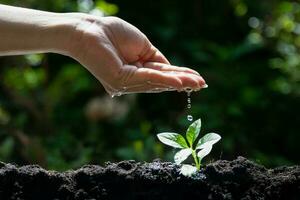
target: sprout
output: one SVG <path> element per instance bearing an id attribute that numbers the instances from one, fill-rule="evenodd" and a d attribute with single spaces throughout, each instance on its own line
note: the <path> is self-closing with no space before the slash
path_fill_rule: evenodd
<path id="1" fill-rule="evenodd" d="M 170 146 L 181 149 L 174 155 L 174 160 L 176 164 L 180 164 L 185 161 L 191 154 L 195 162 L 195 166 L 190 165 L 186 164 L 182 165 L 180 170 L 183 175 L 187 176 L 191 176 L 196 173 L 196 171 L 200 169 L 202 159 L 209 154 L 212 149 L 213 144 L 217 143 L 221 138 L 221 136 L 215 133 L 209 133 L 205 135 L 196 142 L 200 132 L 201 126 L 201 119 L 198 119 L 191 124 L 188 129 L 186 133 L 186 139 L 180 134 L 168 132 L 161 133 L 157 134 L 158 139 L 163 143 Z"/>

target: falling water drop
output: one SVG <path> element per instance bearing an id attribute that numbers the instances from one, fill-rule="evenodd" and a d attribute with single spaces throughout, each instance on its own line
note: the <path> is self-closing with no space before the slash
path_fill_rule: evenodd
<path id="1" fill-rule="evenodd" d="M 119 91 L 114 95 L 117 96 L 121 96 L 122 94 L 123 93 Z"/>
<path id="2" fill-rule="evenodd" d="M 193 90 L 192 88 L 186 88 L 184 89 L 188 94 L 189 96 L 190 94 Z"/>
<path id="3" fill-rule="evenodd" d="M 120 97 L 122 93 L 118 92 L 113 93 L 111 94 L 111 98 L 113 98 L 117 96 L 118 97 L 119 95 Z"/>
<path id="4" fill-rule="evenodd" d="M 188 121 L 192 121 L 193 119 L 192 115 L 188 115 L 187 117 Z"/>
<path id="5" fill-rule="evenodd" d="M 187 93 L 187 98 L 188 96 L 187 100 L 187 104 L 188 112 L 190 111 L 191 107 L 191 90 L 187 91 L 186 89 Z M 188 114 L 187 116 L 187 120 L 190 121 L 194 120 L 193 119 L 192 115 Z"/>
<path id="6" fill-rule="evenodd" d="M 189 97 L 187 100 L 188 104 L 192 103 L 191 102 L 191 99 Z"/>

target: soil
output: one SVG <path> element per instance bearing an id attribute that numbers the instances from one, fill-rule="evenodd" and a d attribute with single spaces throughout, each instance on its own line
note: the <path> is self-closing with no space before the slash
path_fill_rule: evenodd
<path id="1" fill-rule="evenodd" d="M 48 171 L 36 165 L 30 165 L 18 167 L 11 164 L 0 163 L 0 200 L 4 200 L 8 199 L 15 200 L 35 199 L 42 200 L 53 199 L 57 200 L 106 199 L 154 200 L 197 199 L 239 199 L 248 200 L 252 199 L 259 200 L 267 199 L 274 200 L 280 199 L 285 200 L 300 200 L 300 166 L 282 167 L 272 169 L 268 169 L 242 157 L 239 157 L 232 161 L 220 160 L 207 165 L 193 177 L 189 178 L 182 176 L 179 172 L 179 166 L 172 163 L 155 160 L 150 163 L 143 163 L 132 161 L 124 161 L 117 163 L 108 163 L 103 167 L 95 165 L 86 165 L 79 169 L 67 171 L 62 173 L 53 171 Z"/>

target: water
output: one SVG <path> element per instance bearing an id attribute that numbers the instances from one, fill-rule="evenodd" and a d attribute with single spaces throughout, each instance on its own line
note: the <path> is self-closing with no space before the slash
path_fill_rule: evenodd
<path id="1" fill-rule="evenodd" d="M 112 88 L 110 88 L 111 92 L 109 92 L 111 97 L 120 96 L 125 94 L 138 93 L 157 93 L 167 91 L 176 91 L 180 92 L 183 90 L 179 90 L 169 86 L 162 84 L 156 83 L 150 82 L 152 81 L 147 81 L 146 84 L 141 84 L 133 85 L 125 87 L 121 87 L 123 88 L 119 90 L 116 90 Z M 198 91 L 201 89 L 194 90 L 191 88 L 185 88 L 184 91 L 187 92 L 188 96 L 187 103 L 188 103 L 187 108 L 190 109 L 191 109 L 191 100 L 190 96 L 192 91 Z M 146 85 L 151 86 L 157 86 L 152 89 L 147 91 L 144 91 Z M 206 88 L 209 86 L 206 84 L 201 88 Z M 108 86 L 107 86 L 108 88 L 110 87 Z M 191 118 L 192 117 L 188 118 L 191 119 Z"/>
<path id="2" fill-rule="evenodd" d="M 192 90 L 187 90 L 186 88 L 187 94 L 187 103 L 188 113 L 190 111 L 191 107 L 191 94 Z M 190 114 L 187 115 L 187 120 L 189 121 L 193 121 L 193 116 Z"/>
<path id="3" fill-rule="evenodd" d="M 112 90 L 110 93 L 111 98 L 115 97 L 116 96 L 120 96 L 125 94 L 138 93 L 158 93 L 166 91 L 174 91 L 178 90 L 174 88 L 163 84 L 155 83 L 150 82 L 152 81 L 147 81 L 147 83 L 145 84 L 140 84 L 124 87 L 123 86 L 121 90 L 117 90 L 111 89 Z M 147 86 L 153 86 L 154 88 L 145 91 L 145 88 L 147 88 Z"/>
<path id="4" fill-rule="evenodd" d="M 128 89 L 137 88 L 135 89 L 145 85 L 141 84 L 133 86 L 127 87 L 123 87 L 121 90 L 112 92 L 111 95 L 112 98 L 116 96 L 120 96 L 124 94 L 127 94 L 134 93 L 137 91 L 133 92 L 128 91 Z M 149 81 L 146 83 L 150 85 L 154 85 L 159 86 L 154 88 L 151 90 L 145 92 L 148 93 L 155 93 L 165 91 L 173 91 L 177 89 L 170 87 L 166 87 L 162 85 L 158 84 L 154 84 Z M 187 92 L 187 107 L 188 111 L 187 118 L 188 121 L 193 121 L 193 117 L 190 113 L 191 107 L 191 94 L 193 90 L 194 89 L 188 88 L 183 89 Z M 160 86 L 162 87 L 159 87 Z"/>
<path id="5" fill-rule="evenodd" d="M 193 116 L 191 115 L 187 115 L 187 120 L 189 121 L 193 121 Z"/>

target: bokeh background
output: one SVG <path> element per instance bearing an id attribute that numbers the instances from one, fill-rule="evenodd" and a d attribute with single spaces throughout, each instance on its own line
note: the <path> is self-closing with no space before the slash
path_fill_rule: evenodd
<path id="1" fill-rule="evenodd" d="M 213 131 L 222 135 L 222 140 L 214 148 L 206 163 L 219 159 L 232 159 L 240 155 L 270 167 L 285 165 L 299 164 L 300 140 L 299 126 L 300 74 L 300 5 L 299 1 L 261 0 L 164 0 L 157 1 L 125 0 L 0 0 L 0 3 L 56 12 L 83 12 L 106 16 L 115 15 L 135 25 L 147 35 L 154 45 L 158 47 L 174 65 L 191 67 L 199 71 L 206 80 L 210 88 L 192 94 L 192 110 L 187 111 L 187 94 L 174 92 L 155 94 L 141 94 L 110 98 L 96 79 L 75 61 L 67 57 L 53 54 L 43 54 L 7 57 L 0 57 L 0 160 L 20 164 L 36 163 L 50 169 L 63 170 L 80 167 L 85 164 L 102 164 L 106 161 L 115 161 L 130 159 L 149 162 L 156 158 L 171 160 L 174 150 L 159 143 L 156 137 L 157 133 L 167 131 L 184 133 L 190 123 L 186 118 L 189 111 L 195 119 L 202 118 L 202 134 Z"/>

